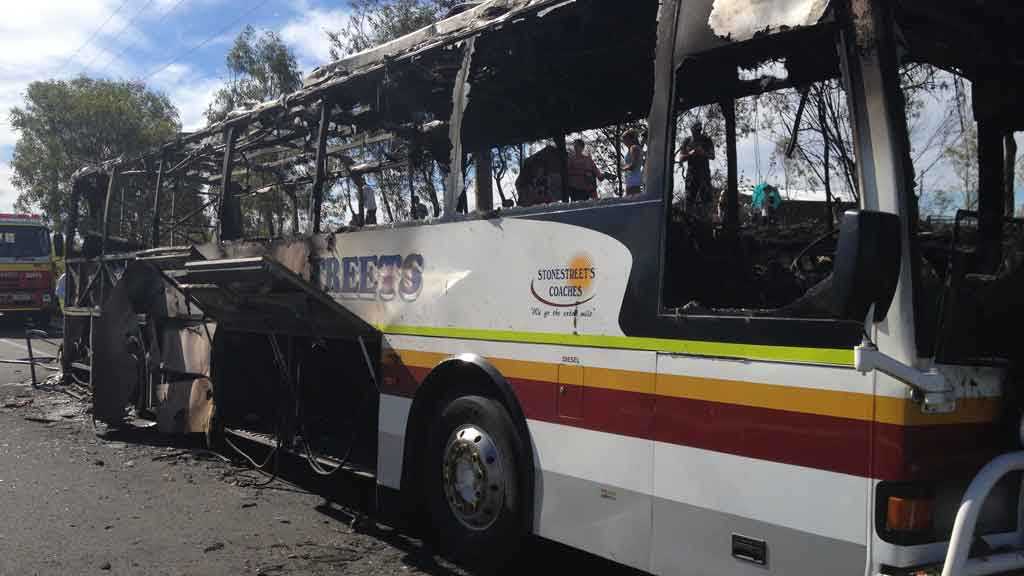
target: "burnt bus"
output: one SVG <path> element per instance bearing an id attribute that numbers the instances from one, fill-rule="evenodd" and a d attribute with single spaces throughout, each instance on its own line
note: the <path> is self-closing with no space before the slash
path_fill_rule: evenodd
<path id="1" fill-rule="evenodd" d="M 135 417 L 153 418 L 168 433 L 206 433 L 212 443 L 267 468 L 283 451 L 300 455 L 317 473 L 361 478 L 373 484 L 373 512 L 431 536 L 453 557 L 492 564 L 508 558 L 527 534 L 551 539 L 654 574 L 990 574 L 1024 567 L 1020 547 L 1021 402 L 1015 329 L 1021 322 L 1020 222 L 1005 211 L 1004 137 L 1024 124 L 1017 101 L 1024 59 L 1012 25 L 1024 16 L 1020 3 L 898 0 L 637 0 L 632 2 L 491 0 L 475 4 L 423 30 L 315 69 L 301 89 L 152 150 L 84 169 L 76 176 L 66 237 L 88 239 L 68 260 L 64 370 L 92 382 L 96 417 L 116 427 Z M 978 134 L 978 202 L 939 231 L 920 220 L 908 123 L 906 71 L 924 65 L 957 72 L 971 87 Z M 807 168 L 821 173 L 829 212 L 786 235 L 740 216 L 740 168 L 749 132 L 736 117 L 774 98 L 792 98 L 780 116 Z M 695 118 L 717 122 L 712 144 L 723 163 L 720 216 L 688 210 L 680 153 Z M 612 152 L 599 198 L 569 203 L 568 142 L 581 133 Z M 642 192 L 624 196 L 621 156 L 642 152 Z M 412 196 L 426 200 L 428 219 L 414 218 Z M 808 121 L 830 126 L 808 142 Z M 372 208 L 384 225 L 364 225 Z M 622 145 L 630 129 L 639 135 L 636 145 Z"/>

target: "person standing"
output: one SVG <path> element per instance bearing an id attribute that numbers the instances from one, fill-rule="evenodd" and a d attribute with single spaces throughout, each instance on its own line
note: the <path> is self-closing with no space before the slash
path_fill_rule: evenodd
<path id="1" fill-rule="evenodd" d="M 774 224 L 776 220 L 776 214 L 782 203 L 782 199 L 776 187 L 766 183 L 762 182 L 755 187 L 752 194 L 752 210 L 761 223 L 766 224 Z"/>
<path id="2" fill-rule="evenodd" d="M 361 191 L 362 195 L 362 201 L 364 213 L 363 225 L 373 225 L 377 224 L 376 214 L 377 210 L 377 205 L 375 197 L 375 193 L 371 186 L 367 185 L 364 185 Z"/>
<path id="3" fill-rule="evenodd" d="M 686 163 L 685 186 L 685 195 L 686 211 L 700 219 L 709 220 L 713 198 L 713 192 L 711 178 L 710 163 L 715 157 L 715 146 L 710 137 L 706 135 L 700 122 L 696 122 L 691 125 L 691 134 L 684 141 L 679 157 L 679 164 Z"/>
<path id="4" fill-rule="evenodd" d="M 423 220 L 427 218 L 428 212 L 426 206 L 420 202 L 418 195 L 412 195 L 411 213 L 413 220 Z"/>
<path id="5" fill-rule="evenodd" d="M 643 178 L 644 156 L 643 150 L 639 140 L 639 136 L 636 130 L 630 129 L 621 137 L 627 148 L 626 156 L 622 168 L 626 175 L 626 196 L 638 195 L 642 192 Z"/>
<path id="6" fill-rule="evenodd" d="M 568 183 L 570 199 L 575 202 L 597 199 L 597 181 L 605 179 L 590 156 L 585 154 L 585 142 L 581 139 L 574 140 L 573 151 L 568 160 Z"/>

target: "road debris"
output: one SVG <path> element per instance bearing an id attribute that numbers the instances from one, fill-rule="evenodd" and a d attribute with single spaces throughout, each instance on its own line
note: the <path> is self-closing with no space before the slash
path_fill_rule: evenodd
<path id="1" fill-rule="evenodd" d="M 36 416 L 24 416 L 24 420 L 32 422 L 42 423 L 47 424 L 53 424 L 58 422 L 59 420 L 44 417 Z"/>
<path id="2" fill-rule="evenodd" d="M 204 553 L 208 553 L 220 550 L 226 546 L 221 542 L 217 542 L 205 547 L 203 550 Z"/>

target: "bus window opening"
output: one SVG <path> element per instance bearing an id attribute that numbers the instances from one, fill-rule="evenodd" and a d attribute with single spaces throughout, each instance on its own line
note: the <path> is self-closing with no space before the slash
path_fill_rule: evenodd
<path id="1" fill-rule="evenodd" d="M 711 314 L 830 318 L 829 286 L 840 215 L 858 204 L 855 153 L 845 91 L 840 81 L 836 37 L 828 27 L 778 34 L 771 42 L 753 41 L 706 54 L 693 54 L 678 70 L 671 202 L 666 249 L 663 306 L 687 314 Z"/>

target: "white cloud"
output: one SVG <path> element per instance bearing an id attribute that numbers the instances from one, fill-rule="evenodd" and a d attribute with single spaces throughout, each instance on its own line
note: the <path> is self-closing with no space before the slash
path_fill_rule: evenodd
<path id="1" fill-rule="evenodd" d="M 0 162 L 0 212 L 13 212 L 13 207 L 18 195 L 18 193 L 11 183 L 11 178 L 13 175 L 13 171 L 10 165 L 5 162 Z"/>
<path id="2" fill-rule="evenodd" d="M 172 63 L 155 74 L 150 78 L 150 82 L 154 85 L 159 86 L 174 86 L 185 80 L 192 74 L 192 70 L 187 64 L 177 63 Z"/>
<path id="3" fill-rule="evenodd" d="M 223 80 L 216 77 L 204 75 L 187 64 L 176 63 L 169 66 L 154 76 L 150 81 L 151 86 L 166 93 L 173 103 L 178 109 L 183 131 L 194 131 L 206 125 L 204 114 L 215 93 L 223 84 Z"/>
<path id="4" fill-rule="evenodd" d="M 326 30 L 335 31 L 341 30 L 347 24 L 348 12 L 342 9 L 326 10 L 299 7 L 300 16 L 284 25 L 280 32 L 281 37 L 294 48 L 301 67 L 307 72 L 318 66 L 330 61 L 330 44 L 325 33 Z"/>
<path id="5" fill-rule="evenodd" d="M 103 63 L 113 55 L 103 47 L 104 32 L 119 31 L 128 23 L 123 14 L 113 14 L 117 6 L 114 0 L 79 0 L 75 2 L 56 0 L 39 0 L 31 2 L 4 2 L 4 13 L 0 23 L 0 146 L 13 145 L 17 136 L 6 122 L 9 109 L 22 103 L 24 91 L 31 81 L 61 75 L 66 77 L 78 74 L 88 62 Z M 91 35 L 105 23 L 102 30 L 95 38 Z M 112 70 L 120 70 L 116 65 Z"/>
<path id="6" fill-rule="evenodd" d="M 206 79 L 195 80 L 170 91 L 169 96 L 179 109 L 182 125 L 184 131 L 194 131 L 204 127 L 206 122 L 204 115 L 215 93 L 224 83 L 218 78 L 204 78 Z"/>

